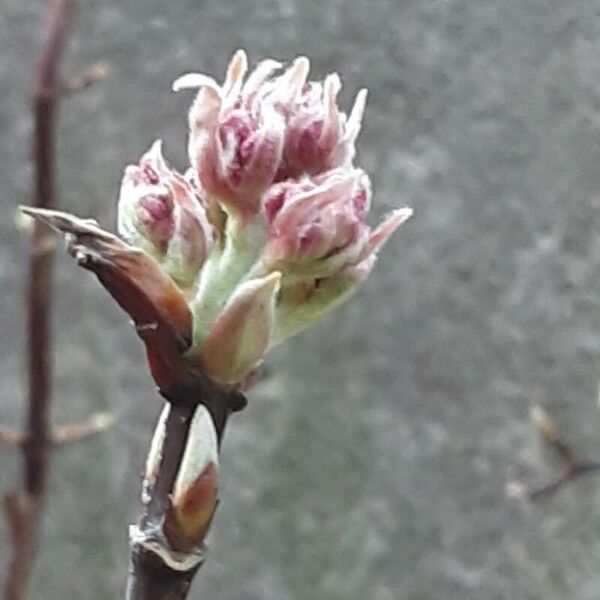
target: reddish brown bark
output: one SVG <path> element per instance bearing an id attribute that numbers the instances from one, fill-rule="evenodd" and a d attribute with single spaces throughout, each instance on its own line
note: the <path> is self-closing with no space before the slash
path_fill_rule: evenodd
<path id="1" fill-rule="evenodd" d="M 10 532 L 13 552 L 7 574 L 4 595 L 6 600 L 20 600 L 24 598 L 34 556 L 41 512 L 43 507 L 47 484 L 50 447 L 52 443 L 50 413 L 51 391 L 51 333 L 50 328 L 52 259 L 54 242 L 47 229 L 41 223 L 35 223 L 31 235 L 27 297 L 27 367 L 29 386 L 29 396 L 25 431 L 21 447 L 23 458 L 23 485 L 21 490 L 7 496 L 4 505 Z M 68 43 L 70 26 L 75 7 L 75 0 L 56 0 L 49 6 L 42 57 L 37 69 L 33 92 L 34 132 L 33 148 L 34 178 L 34 205 L 41 207 L 53 207 L 55 203 L 55 148 L 56 120 L 61 87 L 60 74 L 64 54 Z"/>

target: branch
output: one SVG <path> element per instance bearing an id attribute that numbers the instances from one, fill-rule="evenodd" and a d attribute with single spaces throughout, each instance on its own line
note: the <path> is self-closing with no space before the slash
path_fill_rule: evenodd
<path id="1" fill-rule="evenodd" d="M 104 412 L 99 412 L 93 414 L 83 422 L 55 427 L 52 433 L 52 444 L 56 447 L 79 442 L 89 438 L 102 432 L 111 427 L 115 419 L 112 414 Z"/>
<path id="2" fill-rule="evenodd" d="M 111 426 L 114 422 L 114 416 L 109 413 L 103 412 L 99 412 L 93 414 L 82 422 L 59 426 L 53 428 L 50 438 L 52 446 L 56 447 L 81 441 L 102 432 Z M 0 429 L 0 445 L 15 446 L 23 446 L 27 440 L 26 435 L 19 431 L 7 429 Z"/>
<path id="3" fill-rule="evenodd" d="M 107 63 L 103 62 L 99 62 L 89 66 L 80 75 L 71 78 L 66 82 L 63 85 L 60 91 L 61 95 L 68 95 L 85 90 L 103 80 L 109 74 L 109 67 Z"/>
<path id="4" fill-rule="evenodd" d="M 137 333 L 146 345 L 151 371 L 160 392 L 171 406 L 165 426 L 165 435 L 156 479 L 150 490 L 139 523 L 130 529 L 131 556 L 126 599 L 131 600 L 181 600 L 186 597 L 192 581 L 203 560 L 205 549 L 202 545 L 191 549 L 175 547 L 165 531 L 165 519 L 171 506 L 171 495 L 184 453 L 194 413 L 199 403 L 206 406 L 212 418 L 220 445 L 228 416 L 244 407 L 247 401 L 240 390 L 217 385 L 183 357 L 191 338 L 191 315 L 187 302 L 175 284 L 149 256 L 99 227 L 95 221 L 80 218 L 60 211 L 35 208 L 21 208 L 24 212 L 65 235 L 68 251 L 82 267 L 94 273 L 101 283 L 132 319 Z"/>
<path id="5" fill-rule="evenodd" d="M 16 430 L 6 429 L 2 429 L 0 432 L 0 445 L 13 446 L 22 446 L 25 441 L 25 435 L 21 432 Z"/>
<path id="6" fill-rule="evenodd" d="M 551 480 L 541 486 L 534 486 L 520 482 L 513 482 L 508 484 L 507 491 L 509 495 L 522 498 L 532 502 L 552 496 L 569 483 L 585 475 L 600 471 L 600 461 L 581 458 L 567 441 L 560 437 L 551 419 L 540 405 L 534 405 L 531 410 L 530 416 L 540 436 L 555 452 L 563 465 L 560 473 Z"/>
<path id="7" fill-rule="evenodd" d="M 28 407 L 24 432 L 2 432 L 0 441 L 20 446 L 23 459 L 23 479 L 22 490 L 5 496 L 4 507 L 12 544 L 12 555 L 6 576 L 4 600 L 20 600 L 24 598 L 35 552 L 40 520 L 47 489 L 50 450 L 58 441 L 62 443 L 89 434 L 102 423 L 88 423 L 85 430 L 79 429 L 53 431 L 50 418 L 51 398 L 51 333 L 50 328 L 52 263 L 55 242 L 40 222 L 34 224 L 30 232 L 29 268 L 27 288 L 27 347 Z M 71 25 L 76 7 L 76 0 L 55 0 L 49 5 L 46 21 L 42 55 L 35 74 L 32 103 L 34 130 L 32 159 L 34 164 L 34 180 L 33 201 L 36 207 L 51 208 L 55 206 L 55 152 L 56 122 L 60 99 L 64 94 L 61 72 L 65 52 L 69 41 Z M 100 73 L 99 69 L 79 82 L 79 87 L 86 87 L 99 78 Z"/>

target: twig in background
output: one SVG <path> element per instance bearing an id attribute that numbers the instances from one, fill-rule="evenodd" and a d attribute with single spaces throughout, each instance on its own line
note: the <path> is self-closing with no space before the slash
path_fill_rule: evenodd
<path id="1" fill-rule="evenodd" d="M 562 463 L 562 469 L 559 474 L 545 484 L 534 486 L 520 482 L 508 483 L 507 492 L 510 496 L 520 497 L 532 502 L 551 496 L 556 493 L 563 487 L 574 480 L 585 475 L 600 471 L 600 461 L 582 458 L 577 454 L 571 445 L 559 435 L 554 424 L 542 406 L 536 404 L 531 408 L 530 417 L 537 431 L 542 438 L 554 451 Z"/>
<path id="2" fill-rule="evenodd" d="M 56 426 L 52 429 L 50 440 L 52 445 L 56 447 L 81 441 L 106 430 L 114 423 L 114 416 L 106 412 L 96 412 L 89 417 L 85 421 L 66 425 Z M 22 432 L 15 430 L 0 430 L 0 445 L 19 446 L 25 443 L 26 437 Z"/>
<path id="3" fill-rule="evenodd" d="M 102 81 L 109 73 L 109 65 L 104 62 L 99 62 L 91 65 L 87 68 L 80 75 L 72 77 L 62 85 L 61 92 L 62 95 L 66 95 L 82 91 Z"/>
<path id="4" fill-rule="evenodd" d="M 35 223 L 29 232 L 30 238 L 29 269 L 27 292 L 27 349 L 28 403 L 24 432 L 6 431 L 0 433 L 0 442 L 18 446 L 23 454 L 23 479 L 22 488 L 5 496 L 4 505 L 12 547 L 12 556 L 6 574 L 4 596 L 5 600 L 20 600 L 25 597 L 35 552 L 40 521 L 47 488 L 50 453 L 53 446 L 84 438 L 105 428 L 108 424 L 107 418 L 94 418 L 83 424 L 53 429 L 51 422 L 51 334 L 50 330 L 51 300 L 51 287 L 54 240 L 42 223 Z M 33 94 L 34 138 L 33 143 L 34 184 L 33 201 L 36 206 L 50 208 L 56 205 L 56 182 L 55 143 L 58 112 L 61 98 L 66 91 L 86 88 L 105 74 L 97 68 L 79 81 L 65 85 L 61 77 L 61 70 L 76 6 L 76 0 L 56 0 L 49 5 L 41 60 L 36 70 Z"/>

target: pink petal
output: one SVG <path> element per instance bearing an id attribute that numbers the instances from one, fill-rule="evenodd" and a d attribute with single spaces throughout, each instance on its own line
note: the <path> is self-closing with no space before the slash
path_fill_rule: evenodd
<path id="1" fill-rule="evenodd" d="M 395 231 L 398 227 L 412 216 L 413 212 L 411 208 L 406 207 L 394 210 L 370 235 L 365 249 L 364 256 L 376 254 L 377 252 Z"/>
<path id="2" fill-rule="evenodd" d="M 222 88 L 224 97 L 228 97 L 231 99 L 235 99 L 239 94 L 242 88 L 243 83 L 243 79 L 248 67 L 248 63 L 247 56 L 244 50 L 240 49 L 233 56 L 228 66 L 226 78 Z"/>
<path id="3" fill-rule="evenodd" d="M 172 85 L 172 89 L 175 93 L 185 89 L 191 89 L 209 87 L 220 95 L 221 93 L 221 87 L 212 77 L 199 73 L 187 73 L 177 78 Z"/>
<path id="4" fill-rule="evenodd" d="M 358 135 L 360 131 L 365 110 L 368 92 L 368 91 L 365 87 L 358 92 L 352 109 L 346 124 L 344 140 L 347 142 L 353 143 Z"/>
<path id="5" fill-rule="evenodd" d="M 308 58 L 304 56 L 296 58 L 289 69 L 277 80 L 275 96 L 277 101 L 286 106 L 297 98 L 300 92 L 304 86 L 310 69 L 310 63 Z"/>
<path id="6" fill-rule="evenodd" d="M 341 83 L 338 74 L 332 74 L 327 77 L 324 84 L 323 100 L 325 112 L 321 132 L 317 144 L 318 149 L 324 150 L 327 153 L 334 147 L 340 135 L 340 128 L 341 128 L 339 111 L 337 105 L 337 96 L 341 88 Z"/>
<path id="7" fill-rule="evenodd" d="M 303 191 L 284 205 L 277 216 L 275 226 L 283 230 L 296 228 L 300 222 L 306 219 L 309 214 L 324 210 L 327 205 L 351 195 L 357 184 L 358 177 L 362 176 L 362 172 L 356 171 L 349 171 L 337 170 L 331 172 L 321 184 L 308 191 Z"/>
<path id="8" fill-rule="evenodd" d="M 248 201 L 248 207 L 253 213 L 257 210 L 260 197 L 266 189 L 272 182 L 280 162 L 283 148 L 284 136 L 284 126 L 283 119 L 273 111 L 267 119 L 262 130 L 257 133 L 252 145 L 252 150 L 248 162 L 244 165 L 237 188 L 243 200 Z"/>
<path id="9" fill-rule="evenodd" d="M 189 115 L 189 124 L 191 132 L 191 136 L 197 135 L 200 130 L 210 130 L 215 128 L 218 122 L 219 111 L 221 107 L 221 98 L 218 91 L 210 87 L 202 87 L 198 93 L 192 105 Z"/>
<path id="10" fill-rule="evenodd" d="M 249 96 L 254 93 L 266 82 L 273 72 L 282 67 L 280 62 L 270 59 L 265 59 L 257 64 L 252 73 L 248 77 L 243 89 L 244 95 Z"/>

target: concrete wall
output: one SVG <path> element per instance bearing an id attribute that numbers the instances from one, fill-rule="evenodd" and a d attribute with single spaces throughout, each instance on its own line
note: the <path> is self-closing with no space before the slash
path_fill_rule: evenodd
<path id="1" fill-rule="evenodd" d="M 157 137 L 165 139 L 167 157 L 181 167 L 185 159 L 185 116 L 190 97 L 170 94 L 170 80 L 187 69 L 221 74 L 233 49 L 245 47 L 254 61 L 268 54 L 285 60 L 306 52 L 318 77 L 334 69 L 344 76 L 346 107 L 360 85 L 372 92 L 358 151 L 375 184 L 375 217 L 398 205 L 413 205 L 416 215 L 387 246 L 368 286 L 347 307 L 270 356 L 264 378 L 251 394 L 249 409 L 231 421 L 222 458 L 222 502 L 211 540 L 211 555 L 190 597 L 223 600 L 596 600 L 600 592 L 598 480 L 582 482 L 530 509 L 505 497 L 507 480 L 551 474 L 555 465 L 531 432 L 527 414 L 532 397 L 542 402 L 583 453 L 600 455 L 600 416 L 596 400 L 600 358 L 600 5 L 597 0 L 182 0 L 85 0 L 68 69 L 71 73 L 99 58 L 109 60 L 113 71 L 104 84 L 64 103 L 60 131 L 61 207 L 113 224 L 120 171 Z M 95 410 L 112 410 L 119 420 L 109 434 L 56 454 L 44 537 L 30 597 L 47 600 L 120 598 L 126 570 L 126 525 L 136 518 L 140 467 L 159 404 L 147 373 L 142 348 L 124 316 L 92 278 L 60 255 L 55 290 L 56 421 L 76 420 Z M 0 422 L 18 425 L 24 396 L 22 367 L 24 243 L 13 227 L 14 207 L 29 200 L 29 93 L 43 1 L 3 0 L 0 4 L 0 237 Z M 15 454 L 0 452 L 0 490 L 10 489 L 18 473 Z M 0 524 L 0 565 L 7 555 L 6 528 Z"/>

